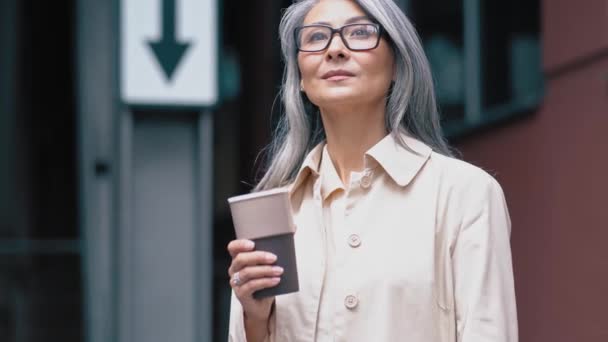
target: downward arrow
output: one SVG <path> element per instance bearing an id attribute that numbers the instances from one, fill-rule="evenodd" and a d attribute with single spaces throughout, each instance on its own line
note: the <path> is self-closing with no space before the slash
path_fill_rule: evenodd
<path id="1" fill-rule="evenodd" d="M 162 35 L 159 41 L 148 41 L 148 44 L 154 54 L 165 74 L 167 81 L 171 81 L 173 75 L 186 51 L 191 44 L 187 42 L 180 42 L 176 40 L 175 28 L 176 26 L 175 0 L 162 0 Z"/>

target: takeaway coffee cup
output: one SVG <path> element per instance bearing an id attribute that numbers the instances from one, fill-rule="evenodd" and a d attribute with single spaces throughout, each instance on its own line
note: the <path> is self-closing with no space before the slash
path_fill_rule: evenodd
<path id="1" fill-rule="evenodd" d="M 299 291 L 299 286 L 295 252 L 294 241 L 295 226 L 293 220 L 287 189 L 275 189 L 228 198 L 237 239 L 247 239 L 255 241 L 255 250 L 270 252 L 278 256 L 275 264 L 283 268 L 284 272 L 281 276 L 281 280 L 277 286 L 260 290 L 253 293 L 255 299 L 295 292 Z"/>

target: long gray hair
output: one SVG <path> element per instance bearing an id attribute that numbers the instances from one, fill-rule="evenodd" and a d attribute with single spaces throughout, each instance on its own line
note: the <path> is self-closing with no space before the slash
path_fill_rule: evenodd
<path id="1" fill-rule="evenodd" d="M 441 132 L 439 116 L 433 86 L 433 81 L 428 62 L 415 29 L 398 6 L 391 0 L 354 0 L 366 13 L 381 25 L 388 36 L 394 53 L 396 76 L 388 96 L 385 118 L 387 130 L 404 148 L 408 148 L 400 135 L 405 133 L 423 142 L 439 153 L 452 157 L 452 153 Z M 258 191 L 287 185 L 293 181 L 307 153 L 326 137 L 316 107 L 300 92 L 300 78 L 294 34 L 294 29 L 303 24 L 304 18 L 318 0 L 299 0 L 287 8 L 281 20 L 279 30 L 283 57 L 285 62 L 281 94 L 282 103 L 284 112 L 274 133 L 273 141 L 267 148 L 267 165 L 265 173 L 253 191 Z"/>

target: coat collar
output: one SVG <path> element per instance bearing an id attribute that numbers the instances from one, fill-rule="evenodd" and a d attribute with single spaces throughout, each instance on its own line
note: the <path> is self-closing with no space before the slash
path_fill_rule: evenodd
<path id="1" fill-rule="evenodd" d="M 316 146 L 309 152 L 301 166 L 296 176 L 294 181 L 290 187 L 290 195 L 293 195 L 307 178 L 311 174 L 315 177 L 319 177 L 319 166 L 322 154 L 323 146 L 325 145 L 324 141 Z"/>
<path id="2" fill-rule="evenodd" d="M 401 134 L 400 137 L 405 145 L 405 147 L 399 143 L 393 134 L 389 134 L 379 142 L 366 152 L 366 168 L 368 165 L 368 157 L 374 159 L 398 185 L 403 187 L 409 184 L 421 169 L 431 155 L 432 149 L 428 146 L 420 141 L 406 134 Z"/>
<path id="3" fill-rule="evenodd" d="M 432 149 L 422 142 L 406 134 L 402 133 L 397 139 L 394 134 L 389 134 L 382 139 L 365 153 L 365 168 L 373 168 L 375 163 L 382 167 L 396 184 L 403 187 L 409 184 L 422 168 L 431 155 Z M 320 162 L 324 151 L 325 141 L 315 147 L 309 152 L 300 168 L 290 189 L 291 194 L 295 193 L 304 182 L 310 174 L 319 178 L 320 170 Z M 398 140 L 400 138 L 405 145 L 401 145 Z"/>
<path id="4" fill-rule="evenodd" d="M 318 190 L 320 190 L 320 195 L 323 200 L 325 200 L 335 191 L 339 189 L 345 190 L 344 184 L 339 176 L 327 149 L 326 143 L 323 148 L 321 161 L 320 162 L 320 186 Z"/>

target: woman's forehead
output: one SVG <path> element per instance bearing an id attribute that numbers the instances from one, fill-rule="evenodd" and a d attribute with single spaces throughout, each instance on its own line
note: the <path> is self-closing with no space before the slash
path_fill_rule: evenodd
<path id="1" fill-rule="evenodd" d="M 304 25 L 317 24 L 324 24 L 336 27 L 355 22 L 362 21 L 369 21 L 369 17 L 367 15 L 354 0 L 321 0 L 310 10 L 304 19 Z"/>

